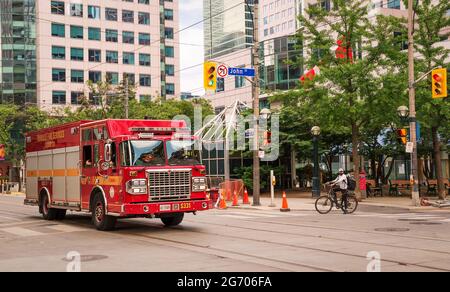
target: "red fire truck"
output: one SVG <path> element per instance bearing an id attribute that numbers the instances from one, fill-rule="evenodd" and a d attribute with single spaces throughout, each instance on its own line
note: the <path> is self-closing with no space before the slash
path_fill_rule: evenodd
<path id="1" fill-rule="evenodd" d="M 26 175 L 27 183 L 25 205 L 38 206 L 45 220 L 61 220 L 65 218 L 67 210 L 91 213 L 93 223 L 99 231 L 113 230 L 118 218 L 132 218 L 137 217 L 160 218 L 165 225 L 174 226 L 181 223 L 185 213 L 194 213 L 210 209 L 211 203 L 207 195 L 207 181 L 205 175 L 205 167 L 200 164 L 200 152 L 194 146 L 197 140 L 190 133 L 184 121 L 116 120 L 105 120 L 101 121 L 80 121 L 26 134 Z"/>

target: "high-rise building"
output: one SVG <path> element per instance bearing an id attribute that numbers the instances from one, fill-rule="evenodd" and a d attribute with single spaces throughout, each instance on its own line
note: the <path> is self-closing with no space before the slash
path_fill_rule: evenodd
<path id="1" fill-rule="evenodd" d="M 35 8 L 35 0 L 1 0 L 0 3 L 0 97 L 0 103 L 31 104 L 36 104 L 36 45 Z"/>
<path id="2" fill-rule="evenodd" d="M 214 59 L 240 50 L 252 46 L 253 40 L 253 28 L 251 12 L 253 8 L 253 0 L 203 0 L 204 5 L 203 10 L 204 20 L 204 31 L 205 59 Z"/>
<path id="3" fill-rule="evenodd" d="M 107 81 L 115 86 L 128 79 L 129 84 L 136 84 L 136 99 L 146 100 L 152 97 L 174 98 L 179 96 L 180 88 L 179 73 L 179 36 L 177 32 L 179 20 L 178 0 L 163 0 L 159 1 L 141 0 L 105 0 L 101 1 L 79 0 L 2 0 L 0 5 L 1 11 L 2 37 L 1 47 L 2 52 L 2 100 L 13 100 L 18 103 L 23 103 L 22 90 L 29 90 L 27 102 L 36 104 L 41 108 L 47 110 L 69 106 L 77 106 L 81 95 L 89 96 L 87 81 Z M 5 56 L 13 60 L 7 62 L 5 67 Z M 91 97 L 94 104 L 96 97 Z M 14 39 L 14 46 L 10 43 Z"/>

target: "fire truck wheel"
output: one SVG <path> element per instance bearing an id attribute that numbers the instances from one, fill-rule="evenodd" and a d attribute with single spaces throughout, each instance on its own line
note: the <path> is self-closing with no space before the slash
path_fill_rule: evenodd
<path id="1" fill-rule="evenodd" d="M 58 210 L 56 218 L 56 220 L 64 220 L 67 212 L 67 210 L 63 210 L 62 209 Z"/>
<path id="2" fill-rule="evenodd" d="M 40 205 L 40 210 L 42 214 L 44 219 L 50 221 L 56 220 L 58 212 L 58 210 L 53 208 L 50 208 L 49 205 L 49 200 L 47 194 L 43 193 L 41 196 Z"/>
<path id="3" fill-rule="evenodd" d="M 177 225 L 181 224 L 184 218 L 184 213 L 180 213 L 173 215 L 169 217 L 165 217 L 161 218 L 162 221 L 164 225 L 169 227 L 173 226 L 177 226 Z"/>
<path id="4" fill-rule="evenodd" d="M 92 220 L 97 230 L 104 231 L 110 231 L 114 230 L 117 219 L 118 218 L 106 215 L 106 210 L 104 201 L 102 196 L 98 194 L 94 197 L 93 203 Z"/>

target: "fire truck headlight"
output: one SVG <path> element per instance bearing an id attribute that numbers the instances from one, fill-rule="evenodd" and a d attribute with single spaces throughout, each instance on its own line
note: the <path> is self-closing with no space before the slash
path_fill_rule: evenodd
<path id="1" fill-rule="evenodd" d="M 144 179 L 138 179 L 134 180 L 130 180 L 127 184 L 127 193 L 135 195 L 140 195 L 145 194 L 147 193 L 146 180 Z"/>
<path id="2" fill-rule="evenodd" d="M 203 192 L 207 190 L 207 181 L 206 177 L 194 177 L 193 180 L 192 189 L 193 187 L 193 192 Z"/>

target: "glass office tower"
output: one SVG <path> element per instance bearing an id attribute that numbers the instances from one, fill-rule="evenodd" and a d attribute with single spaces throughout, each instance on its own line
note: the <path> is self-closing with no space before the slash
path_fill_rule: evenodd
<path id="1" fill-rule="evenodd" d="M 0 52 L 0 103 L 12 103 L 20 105 L 25 105 L 27 104 L 36 105 L 36 39 L 35 0 L 0 0 Z"/>

